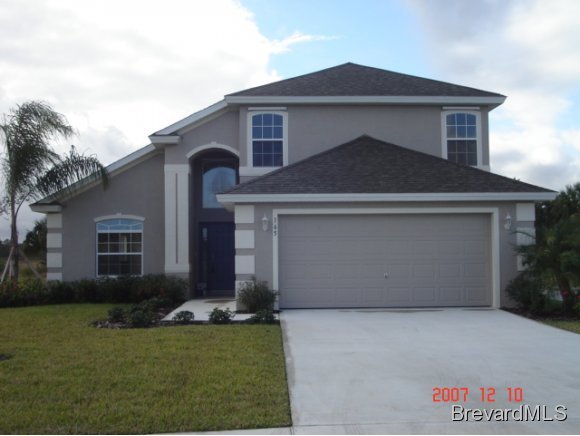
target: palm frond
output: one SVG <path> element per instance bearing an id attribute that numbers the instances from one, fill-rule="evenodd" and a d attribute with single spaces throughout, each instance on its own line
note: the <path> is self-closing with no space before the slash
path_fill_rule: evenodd
<path id="1" fill-rule="evenodd" d="M 77 152 L 74 146 L 72 145 L 68 155 L 61 159 L 40 177 L 38 179 L 36 185 L 35 196 L 47 196 L 62 191 L 72 193 L 75 183 L 82 181 L 92 182 L 93 181 L 101 181 L 104 187 L 107 187 L 109 178 L 107 170 L 99 161 L 95 156 L 86 156 Z"/>

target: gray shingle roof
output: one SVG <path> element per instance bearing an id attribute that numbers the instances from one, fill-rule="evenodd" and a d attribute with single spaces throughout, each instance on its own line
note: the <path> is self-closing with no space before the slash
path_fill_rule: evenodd
<path id="1" fill-rule="evenodd" d="M 231 96 L 372 96 L 441 96 L 464 97 L 505 97 L 500 94 L 448 83 L 350 63 L 346 63 L 334 67 L 257 87 L 252 88 L 228 95 Z"/>
<path id="2" fill-rule="evenodd" d="M 225 192 L 229 194 L 286 194 L 393 193 L 454 193 L 523 192 L 554 192 L 544 188 L 521 182 L 485 171 L 451 162 L 444 159 L 381 141 L 368 136 L 362 136 L 354 140 L 268 174 L 239 185 Z"/>

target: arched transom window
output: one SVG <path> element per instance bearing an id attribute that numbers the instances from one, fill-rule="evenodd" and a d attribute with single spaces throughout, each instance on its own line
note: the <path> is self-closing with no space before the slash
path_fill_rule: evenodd
<path id="1" fill-rule="evenodd" d="M 143 222 L 140 220 L 121 218 L 103 220 L 96 222 L 97 240 L 97 276 L 142 275 L 143 261 Z"/>

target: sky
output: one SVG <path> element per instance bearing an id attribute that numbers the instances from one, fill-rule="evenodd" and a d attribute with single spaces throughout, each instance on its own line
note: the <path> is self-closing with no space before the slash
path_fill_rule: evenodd
<path id="1" fill-rule="evenodd" d="M 580 31 L 580 2 L 575 0 L 339 0 L 163 0 L 101 0 L 94 2 L 71 0 L 0 0 L 0 114 L 27 100 L 45 100 L 66 117 L 78 133 L 71 140 L 54 143 L 57 150 L 64 153 L 73 143 L 82 153 L 95 155 L 106 165 L 149 143 L 148 135 L 222 99 L 224 95 L 239 90 L 349 62 L 470 86 L 507 95 L 506 102 L 490 114 L 491 171 L 558 191 L 580 180 Z M 19 221 L 21 238 L 39 216 L 24 206 Z M 8 237 L 8 218 L 0 216 L 0 238 Z"/>

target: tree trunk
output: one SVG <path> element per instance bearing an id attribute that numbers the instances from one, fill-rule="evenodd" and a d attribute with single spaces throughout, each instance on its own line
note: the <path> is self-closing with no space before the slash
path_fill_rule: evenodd
<path id="1" fill-rule="evenodd" d="M 16 220 L 17 217 L 15 201 L 11 201 L 11 245 L 12 255 L 10 269 L 10 276 L 11 280 L 17 282 L 19 277 L 19 251 L 18 236 Z"/>

